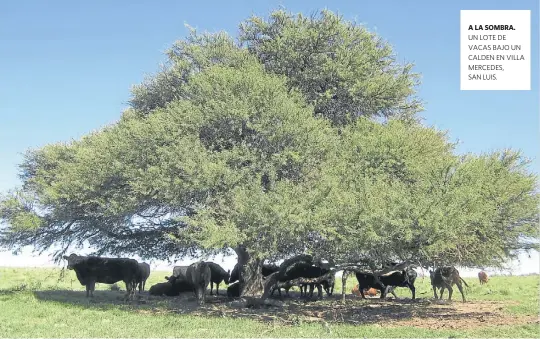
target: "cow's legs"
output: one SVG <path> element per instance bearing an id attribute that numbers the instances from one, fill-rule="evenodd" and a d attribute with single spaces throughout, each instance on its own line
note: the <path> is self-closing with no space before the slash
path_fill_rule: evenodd
<path id="1" fill-rule="evenodd" d="M 127 300 L 129 297 L 131 289 L 131 283 L 132 285 L 131 281 L 124 281 L 126 288 L 126 293 L 124 297 Z"/>
<path id="2" fill-rule="evenodd" d="M 462 296 L 463 302 L 467 302 L 466 301 L 464 294 L 462 285 L 460 281 L 456 284 Z"/>
<path id="3" fill-rule="evenodd" d="M 433 292 L 434 294 L 434 298 L 437 299 L 438 299 L 437 290 L 436 286 L 434 285 L 432 285 Z"/>
<path id="4" fill-rule="evenodd" d="M 93 293 L 95 289 L 95 281 L 88 281 L 86 285 L 86 296 L 89 297 L 93 298 L 94 297 L 94 293 Z"/>
<path id="5" fill-rule="evenodd" d="M 409 287 L 410 289 L 412 294 L 412 298 L 414 301 L 415 297 L 415 286 L 413 284 L 409 284 L 408 288 Z"/>
<path id="6" fill-rule="evenodd" d="M 395 286 L 387 286 L 385 289 L 385 293 L 384 291 L 385 296 L 387 296 L 389 292 L 390 293 L 393 295 L 395 299 L 399 299 L 399 298 L 395 293 Z"/>
<path id="7" fill-rule="evenodd" d="M 309 284 L 309 297 L 311 298 L 313 297 L 314 285 L 315 284 Z M 307 289 L 307 284 L 306 286 L 306 291 Z"/>
<path id="8" fill-rule="evenodd" d="M 199 305 L 204 304 L 204 292 L 203 288 L 199 286 L 199 287 L 196 288 L 196 297 Z"/>
<path id="9" fill-rule="evenodd" d="M 364 288 L 359 286 L 359 290 L 363 299 L 366 299 L 364 292 Z"/>
<path id="10" fill-rule="evenodd" d="M 219 283 L 217 283 L 216 286 L 216 295 L 219 295 Z"/>
<path id="11" fill-rule="evenodd" d="M 205 289 L 203 285 L 200 289 L 201 300 L 201 304 L 204 304 L 205 302 Z"/>
<path id="12" fill-rule="evenodd" d="M 212 281 L 210 282 L 211 288 L 210 295 L 214 294 L 213 293 L 213 287 L 214 283 Z"/>
<path id="13" fill-rule="evenodd" d="M 322 286 L 321 284 L 317 284 L 318 294 L 318 299 L 322 299 L 323 297 Z"/>
<path id="14" fill-rule="evenodd" d="M 130 281 L 124 281 L 124 282 L 126 286 L 126 292 L 125 297 L 127 300 L 132 299 L 134 299 L 135 292 L 137 288 L 137 282 L 136 280 L 132 280 Z"/>
<path id="15" fill-rule="evenodd" d="M 452 294 L 453 292 L 453 288 L 450 286 L 446 287 L 448 288 L 449 294 L 448 301 L 451 301 Z"/>

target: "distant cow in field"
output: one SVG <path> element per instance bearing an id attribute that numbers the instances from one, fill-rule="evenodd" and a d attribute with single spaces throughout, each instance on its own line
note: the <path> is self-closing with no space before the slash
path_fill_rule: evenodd
<path id="1" fill-rule="evenodd" d="M 77 277 L 82 286 L 86 286 L 86 297 L 92 296 L 95 289 L 95 282 L 100 283 L 113 284 L 119 281 L 124 281 L 126 288 L 126 297 L 134 297 L 136 287 L 137 283 L 141 276 L 141 272 L 137 261 L 133 259 L 121 258 L 111 258 L 92 256 L 79 256 L 74 253 L 69 256 L 64 256 L 68 263 L 67 268 L 75 271 Z"/>
<path id="2" fill-rule="evenodd" d="M 384 289 L 380 284 L 375 282 L 375 278 L 373 274 L 368 273 L 356 272 L 356 275 L 359 285 L 360 294 L 365 298 L 364 291 L 366 289 L 373 288 L 381 291 L 381 299 L 385 298 L 388 292 L 392 293 L 396 299 L 397 297 L 394 291 L 394 287 L 408 287 L 411 291 L 412 295 L 412 299 L 415 299 L 415 288 L 414 283 L 417 276 L 416 270 L 410 269 L 406 271 L 398 271 L 390 272 L 387 274 L 379 276 L 379 280 L 384 284 Z"/>
<path id="3" fill-rule="evenodd" d="M 145 284 L 150 274 L 150 265 L 146 263 L 142 262 L 144 263 L 139 263 L 139 271 L 140 275 L 138 280 L 138 284 L 139 292 L 140 293 L 145 290 Z"/>
<path id="4" fill-rule="evenodd" d="M 206 262 L 208 265 L 211 271 L 211 278 L 210 283 L 211 289 L 210 293 L 212 296 L 213 289 L 213 285 L 216 284 L 216 294 L 219 295 L 219 285 L 222 281 L 223 282 L 228 285 L 230 276 L 230 271 L 226 271 L 219 265 L 215 263 L 211 262 Z"/>
<path id="5" fill-rule="evenodd" d="M 478 277 L 479 279 L 480 285 L 487 283 L 489 280 L 489 278 L 486 272 L 482 271 L 478 273 Z"/>
<path id="6" fill-rule="evenodd" d="M 194 292 L 197 298 L 199 304 L 204 304 L 205 300 L 205 292 L 210 282 L 211 278 L 211 270 L 209 266 L 206 262 L 200 261 L 190 265 L 187 270 L 186 273 L 187 282 L 191 285 Z"/>
<path id="7" fill-rule="evenodd" d="M 463 302 L 466 302 L 461 281 L 468 287 L 467 283 L 460 277 L 459 272 L 455 267 L 451 266 L 446 266 L 444 267 L 440 267 L 433 271 L 429 270 L 431 283 L 433 290 L 435 299 L 439 299 L 437 295 L 436 288 L 440 288 L 440 299 L 442 299 L 443 293 L 445 288 L 447 288 L 449 292 L 449 296 L 448 300 L 451 301 L 453 291 L 452 286 L 456 284 L 462 296 Z"/>

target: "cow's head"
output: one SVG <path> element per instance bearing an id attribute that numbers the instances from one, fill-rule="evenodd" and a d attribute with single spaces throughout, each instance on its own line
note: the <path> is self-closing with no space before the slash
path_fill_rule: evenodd
<path id="1" fill-rule="evenodd" d="M 228 285 L 229 285 L 230 279 L 230 270 L 228 270 L 226 275 L 224 279 L 224 283 Z"/>
<path id="2" fill-rule="evenodd" d="M 63 259 L 67 260 L 68 266 L 67 264 L 67 269 L 73 269 L 73 266 L 77 264 L 77 263 L 81 261 L 82 257 L 79 256 L 73 253 L 71 255 L 67 256 L 63 256 Z"/>
<path id="3" fill-rule="evenodd" d="M 173 275 L 172 276 L 168 277 L 170 276 L 165 276 L 165 279 L 168 283 L 175 284 L 175 281 L 176 283 L 178 277 Z"/>

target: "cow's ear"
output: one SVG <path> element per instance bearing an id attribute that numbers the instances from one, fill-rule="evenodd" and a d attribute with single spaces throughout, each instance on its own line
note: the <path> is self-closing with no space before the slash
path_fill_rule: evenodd
<path id="1" fill-rule="evenodd" d="M 67 260 L 69 257 L 65 255 L 62 257 L 62 258 Z"/>

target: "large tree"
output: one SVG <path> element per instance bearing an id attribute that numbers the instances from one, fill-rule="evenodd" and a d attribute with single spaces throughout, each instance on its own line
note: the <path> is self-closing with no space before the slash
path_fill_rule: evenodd
<path id="1" fill-rule="evenodd" d="M 234 250 L 240 259 L 242 294 L 255 294 L 261 290 L 260 270 L 263 259 L 283 259 L 300 254 L 309 254 L 339 262 L 362 260 L 376 266 L 388 260 L 414 260 L 423 265 L 448 263 L 475 266 L 496 266 L 516 255 L 519 250 L 537 248 L 537 178 L 527 171 L 526 162 L 517 152 L 508 150 L 494 154 L 458 156 L 444 133 L 418 123 L 419 102 L 413 97 L 418 75 L 411 73 L 411 65 L 398 65 L 389 46 L 376 36 L 328 11 L 308 18 L 276 10 L 268 20 L 253 17 L 242 24 L 238 42 L 223 33 L 201 35 L 192 30 L 189 37 L 172 46 L 166 68 L 134 88 L 130 107 L 117 123 L 72 142 L 53 144 L 27 152 L 20 169 L 23 186 L 7 194 L 0 203 L 0 217 L 6 224 L 0 235 L 0 244 L 13 250 L 29 244 L 42 251 L 56 244 L 62 245 L 57 258 L 71 246 L 87 242 L 100 254 L 124 255 L 137 254 L 144 258 L 171 259 L 197 254 L 214 254 Z"/>

